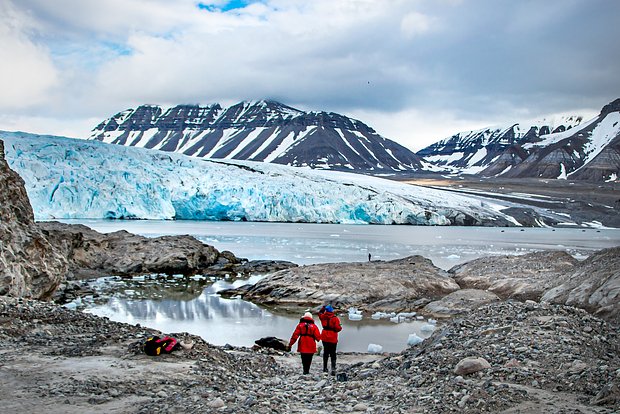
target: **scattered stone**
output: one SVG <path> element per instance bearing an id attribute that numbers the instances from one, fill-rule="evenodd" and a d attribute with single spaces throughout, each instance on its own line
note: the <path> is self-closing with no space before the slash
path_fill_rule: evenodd
<path id="1" fill-rule="evenodd" d="M 457 375 L 465 375 L 475 373 L 479 371 L 491 368 L 491 366 L 487 360 L 481 357 L 474 358 L 472 357 L 467 357 L 458 362 L 458 363 L 454 369 L 454 373 Z"/>
<path id="2" fill-rule="evenodd" d="M 207 405 L 211 408 L 213 408 L 218 409 L 223 407 L 226 405 L 224 401 L 219 397 L 216 398 L 208 403 Z"/>

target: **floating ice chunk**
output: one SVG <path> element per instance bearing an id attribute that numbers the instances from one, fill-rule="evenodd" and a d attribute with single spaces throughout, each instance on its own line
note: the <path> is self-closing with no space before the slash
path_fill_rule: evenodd
<path id="1" fill-rule="evenodd" d="M 349 320 L 361 320 L 362 318 L 362 312 L 359 310 L 353 307 L 352 307 L 348 309 L 348 316 Z"/>
<path id="2" fill-rule="evenodd" d="M 407 343 L 409 346 L 413 346 L 423 342 L 423 339 L 416 334 L 414 333 L 409 335 Z"/>
<path id="3" fill-rule="evenodd" d="M 434 331 L 436 327 L 434 324 L 424 324 L 420 329 L 421 332 L 425 333 L 429 333 Z"/>
<path id="4" fill-rule="evenodd" d="M 381 312 L 375 312 L 371 317 L 371 318 L 376 320 L 383 319 L 388 319 L 396 316 L 397 315 L 393 312 L 389 313 Z"/>
<path id="5" fill-rule="evenodd" d="M 380 353 L 382 352 L 383 348 L 381 345 L 375 344 L 370 343 L 368 346 L 368 353 Z"/>
<path id="6" fill-rule="evenodd" d="M 455 259 L 460 259 L 460 256 L 455 254 L 450 254 L 452 255 L 447 256 L 447 259 L 452 259 L 457 260 Z"/>
<path id="7" fill-rule="evenodd" d="M 435 325 L 436 325 L 437 321 L 437 320 L 429 318 L 427 322 L 430 324 Z"/>
<path id="8" fill-rule="evenodd" d="M 420 315 L 419 315 L 415 318 L 418 320 L 424 320 L 424 317 Z"/>
<path id="9" fill-rule="evenodd" d="M 390 321 L 394 323 L 399 323 L 411 320 L 413 318 L 416 316 L 416 312 L 408 312 L 410 313 L 404 312 L 400 313 L 394 316 L 390 315 Z"/>

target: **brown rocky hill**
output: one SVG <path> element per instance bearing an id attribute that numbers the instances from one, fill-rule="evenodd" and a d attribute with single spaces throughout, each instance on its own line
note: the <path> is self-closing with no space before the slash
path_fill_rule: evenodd
<path id="1" fill-rule="evenodd" d="M 58 248 L 52 245 L 43 232 L 35 223 L 32 209 L 25 190 L 24 183 L 20 176 L 9 168 L 4 156 L 4 143 L 0 140 L 0 295 L 7 295 L 42 299 L 50 297 L 65 275 L 67 268 L 67 261 Z"/>

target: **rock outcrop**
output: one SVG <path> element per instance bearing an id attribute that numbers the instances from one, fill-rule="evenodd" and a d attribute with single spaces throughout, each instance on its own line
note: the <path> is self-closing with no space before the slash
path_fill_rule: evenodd
<path id="1" fill-rule="evenodd" d="M 427 304 L 423 309 L 423 313 L 431 315 L 435 317 L 449 317 L 466 313 L 483 305 L 501 300 L 497 295 L 487 290 L 469 289 L 460 289 L 449 294 L 438 300 Z"/>
<path id="2" fill-rule="evenodd" d="M 503 300 L 542 301 L 582 308 L 611 322 L 617 322 L 620 309 L 620 247 L 595 252 L 588 260 L 580 262 L 565 252 L 557 251 L 538 252 L 517 256 L 503 256 L 480 258 L 454 267 L 446 272 L 434 266 L 430 260 L 417 256 L 385 262 L 381 261 L 362 263 L 341 263 L 304 266 L 274 273 L 252 286 L 221 292 L 225 295 L 239 295 L 253 302 L 293 309 L 312 307 L 328 302 L 341 308 L 354 307 L 369 312 L 419 312 L 436 317 L 450 317 L 466 314 L 481 306 Z"/>
<path id="3" fill-rule="evenodd" d="M 93 278 L 111 275 L 124 276 L 147 274 L 189 275 L 209 273 L 266 273 L 298 266 L 290 262 L 282 261 L 250 261 L 235 256 L 232 252 L 226 251 L 221 252 L 212 246 L 204 244 L 192 236 L 187 235 L 165 236 L 151 238 L 133 234 L 123 230 L 107 234 L 103 234 L 82 225 L 67 224 L 56 222 L 42 222 L 38 224 L 54 244 L 60 247 L 69 263 L 67 279 L 71 280 Z"/>
<path id="4" fill-rule="evenodd" d="M 541 299 L 542 301 L 573 306 L 585 309 L 594 314 L 610 321 L 620 321 L 620 247 L 615 247 L 597 252 L 580 264 L 573 272 L 558 280 L 561 284 L 545 292 Z"/>
<path id="5" fill-rule="evenodd" d="M 19 175 L 9 168 L 4 157 L 4 144 L 0 139 L 0 295 L 7 295 L 19 297 L 31 297 L 37 299 L 45 299 L 50 297 L 65 275 L 68 263 L 59 250 L 51 244 L 35 223 L 32 209 L 27 196 L 23 181 Z"/>
<path id="6" fill-rule="evenodd" d="M 204 244 L 190 236 L 168 236 L 149 238 L 122 231 L 105 234 L 100 233 L 82 225 L 72 225 L 55 222 L 40 222 L 40 226 L 52 241 L 61 248 L 69 263 L 68 279 L 81 279 L 98 277 L 108 275 L 130 275 L 152 273 L 179 274 L 193 274 L 204 270 L 213 264 L 226 262 L 237 263 L 241 261 L 232 254 L 220 254 L 214 247 Z"/>
<path id="7" fill-rule="evenodd" d="M 293 268 L 274 273 L 250 287 L 229 293 L 241 294 L 245 299 L 258 303 L 279 305 L 279 307 L 294 308 L 314 307 L 327 302 L 341 308 L 354 305 L 364 310 L 383 311 L 410 311 L 419 309 L 431 300 L 438 299 L 458 289 L 458 285 L 450 278 L 446 272 L 433 265 L 431 261 L 420 256 L 413 256 L 388 262 L 379 261 L 352 263 L 319 264 Z"/>
<path id="8" fill-rule="evenodd" d="M 544 251 L 518 256 L 500 256 L 479 258 L 454 267 L 448 271 L 458 285 L 464 289 L 478 289 L 487 290 L 494 293 L 504 300 L 510 298 L 524 301 L 529 299 L 538 301 L 545 291 L 557 285 L 558 278 L 573 271 L 578 261 L 565 252 L 557 251 Z"/>

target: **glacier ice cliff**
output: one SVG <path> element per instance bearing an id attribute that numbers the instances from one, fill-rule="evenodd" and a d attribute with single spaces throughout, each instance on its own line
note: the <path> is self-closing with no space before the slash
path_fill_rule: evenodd
<path id="1" fill-rule="evenodd" d="M 384 179 L 342 172 L 322 171 L 245 161 L 221 161 L 197 159 L 182 155 L 138 148 L 118 146 L 92 141 L 14 132 L 0 132 L 0 138 L 5 140 L 6 156 L 9 165 L 23 177 L 37 220 L 69 218 L 162 219 L 299 222 L 441 225 L 519 225 L 514 219 L 500 211 L 515 205 L 400 183 Z"/>

